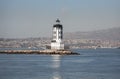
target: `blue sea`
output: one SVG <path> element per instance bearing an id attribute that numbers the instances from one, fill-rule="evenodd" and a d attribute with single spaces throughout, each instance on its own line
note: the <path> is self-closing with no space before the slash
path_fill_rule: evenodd
<path id="1" fill-rule="evenodd" d="M 69 55 L 64 56 L 54 55 L 47 55 L 29 54 L 0 54 L 0 79 L 120 79 L 120 49 L 82 49 L 75 49 L 77 50 L 72 50 L 79 53 L 82 55 L 75 55 L 67 56 Z"/>

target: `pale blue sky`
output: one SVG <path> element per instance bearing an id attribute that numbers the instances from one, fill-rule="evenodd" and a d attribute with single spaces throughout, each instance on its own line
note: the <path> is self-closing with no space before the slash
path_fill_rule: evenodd
<path id="1" fill-rule="evenodd" d="M 97 30 L 101 29 L 105 29 L 115 27 L 120 27 L 120 0 L 0 0 L 0 39 L 1 37 L 14 38 L 22 38 L 33 37 L 42 37 L 51 36 L 52 27 L 55 22 L 56 18 L 60 18 L 61 22 L 62 23 L 64 28 L 64 32 L 86 31 Z"/>

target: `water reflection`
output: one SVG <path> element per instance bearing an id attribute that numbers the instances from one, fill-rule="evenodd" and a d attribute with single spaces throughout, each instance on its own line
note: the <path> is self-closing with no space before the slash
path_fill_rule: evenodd
<path id="1" fill-rule="evenodd" d="M 60 55 L 56 55 L 52 56 L 52 64 L 54 71 L 53 72 L 52 79 L 62 79 L 59 71 L 60 65 Z"/>

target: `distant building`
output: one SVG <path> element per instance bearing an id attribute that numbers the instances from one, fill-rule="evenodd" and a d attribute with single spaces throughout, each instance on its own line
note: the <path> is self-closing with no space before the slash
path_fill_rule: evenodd
<path id="1" fill-rule="evenodd" d="M 51 48 L 52 49 L 64 49 L 64 45 L 62 41 L 63 37 L 63 27 L 61 23 L 60 25 L 60 20 L 58 18 L 56 21 L 56 24 L 53 25 L 53 29 L 52 32 L 53 30 L 52 35 Z"/>

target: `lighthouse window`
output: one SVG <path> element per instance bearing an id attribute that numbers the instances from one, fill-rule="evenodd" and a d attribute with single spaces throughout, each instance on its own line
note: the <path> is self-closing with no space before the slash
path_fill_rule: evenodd
<path id="1" fill-rule="evenodd" d="M 55 30 L 53 33 L 56 34 Z"/>
<path id="2" fill-rule="evenodd" d="M 62 36 L 59 36 L 59 39 L 62 39 Z"/>
<path id="3" fill-rule="evenodd" d="M 61 37 L 63 36 L 59 36 L 59 39 L 63 38 Z"/>
<path id="4" fill-rule="evenodd" d="M 56 37 L 57 36 L 53 36 L 54 40 Z"/>
<path id="5" fill-rule="evenodd" d="M 61 36 L 63 34 L 62 30 L 61 32 Z"/>
<path id="6" fill-rule="evenodd" d="M 61 33 L 60 31 L 59 34 Z"/>
<path id="7" fill-rule="evenodd" d="M 62 35 L 62 32 L 59 32 L 59 35 Z"/>

